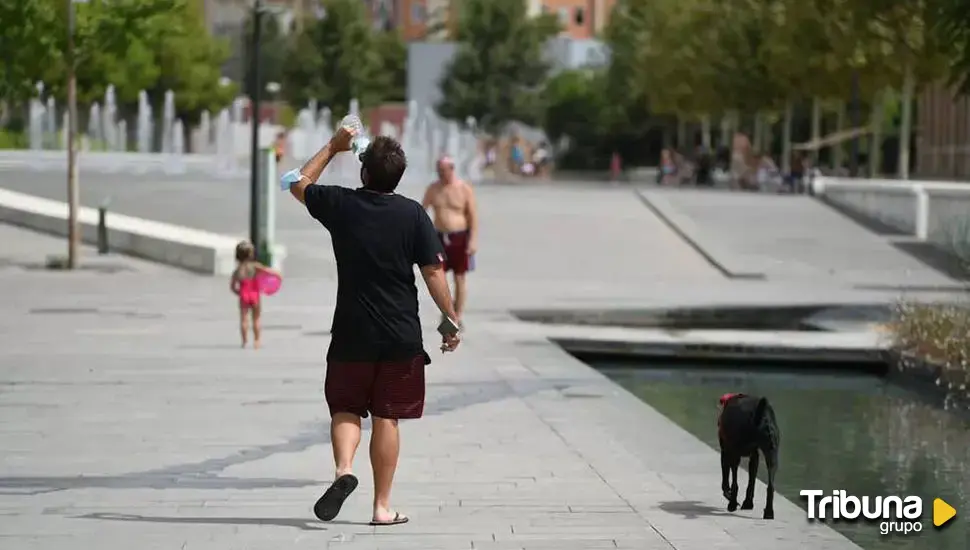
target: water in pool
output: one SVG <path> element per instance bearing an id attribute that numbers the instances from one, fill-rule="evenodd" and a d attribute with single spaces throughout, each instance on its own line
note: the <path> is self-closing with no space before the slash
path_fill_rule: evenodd
<path id="1" fill-rule="evenodd" d="M 923 498 L 923 531 L 918 534 L 881 536 L 877 525 L 869 523 L 829 523 L 865 550 L 970 550 L 970 531 L 962 515 L 970 513 L 970 422 L 964 417 L 943 410 L 904 389 L 871 375 L 763 370 L 749 371 L 676 366 L 668 368 L 632 368 L 628 365 L 603 362 L 594 366 L 713 448 L 718 448 L 713 416 L 718 397 L 725 392 L 741 392 L 767 396 L 775 407 L 782 434 L 781 456 L 776 490 L 805 509 L 807 501 L 798 494 L 801 489 L 843 489 L 850 495 L 915 495 Z M 939 531 L 932 526 L 932 500 L 938 496 L 957 509 L 957 517 Z M 739 475 L 742 490 L 747 474 Z M 764 480 L 764 467 L 760 468 L 759 477 Z"/>

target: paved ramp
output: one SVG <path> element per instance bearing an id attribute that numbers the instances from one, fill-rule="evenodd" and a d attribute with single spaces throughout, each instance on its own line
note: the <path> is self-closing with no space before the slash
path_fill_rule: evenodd
<path id="1" fill-rule="evenodd" d="M 882 286 L 908 288 L 925 287 L 956 287 L 958 283 L 895 247 L 889 240 L 866 229 L 835 210 L 810 197 L 714 191 L 676 190 L 644 190 L 639 194 L 647 205 L 730 276 L 784 280 L 829 281 L 858 286 Z"/>

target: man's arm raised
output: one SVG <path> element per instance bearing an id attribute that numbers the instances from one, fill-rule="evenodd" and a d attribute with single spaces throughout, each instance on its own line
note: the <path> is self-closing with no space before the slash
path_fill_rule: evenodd
<path id="1" fill-rule="evenodd" d="M 309 160 L 303 166 L 299 172 L 299 180 L 291 184 L 289 189 L 294 198 L 305 204 L 305 193 L 308 186 L 316 183 L 324 170 L 331 161 L 336 153 L 349 150 L 354 136 L 353 132 L 345 128 L 341 127 L 326 145 L 321 149 Z"/>

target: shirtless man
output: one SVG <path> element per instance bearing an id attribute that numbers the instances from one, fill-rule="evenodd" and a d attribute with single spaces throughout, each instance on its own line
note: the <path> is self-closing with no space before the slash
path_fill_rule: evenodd
<path id="1" fill-rule="evenodd" d="M 426 209 L 430 207 L 433 211 L 432 217 L 445 251 L 445 270 L 454 272 L 454 309 L 460 323 L 467 297 L 466 273 L 474 267 L 474 255 L 477 250 L 478 224 L 477 206 L 472 186 L 456 177 L 453 159 L 444 156 L 437 163 L 439 179 L 427 188 L 422 203 Z"/>

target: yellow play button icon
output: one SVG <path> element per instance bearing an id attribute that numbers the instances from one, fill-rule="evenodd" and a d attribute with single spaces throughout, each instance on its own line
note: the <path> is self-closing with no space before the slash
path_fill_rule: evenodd
<path id="1" fill-rule="evenodd" d="M 952 519 L 956 514 L 956 510 L 951 506 L 940 498 L 936 498 L 933 502 L 933 523 L 935 527 L 940 527 Z"/>

